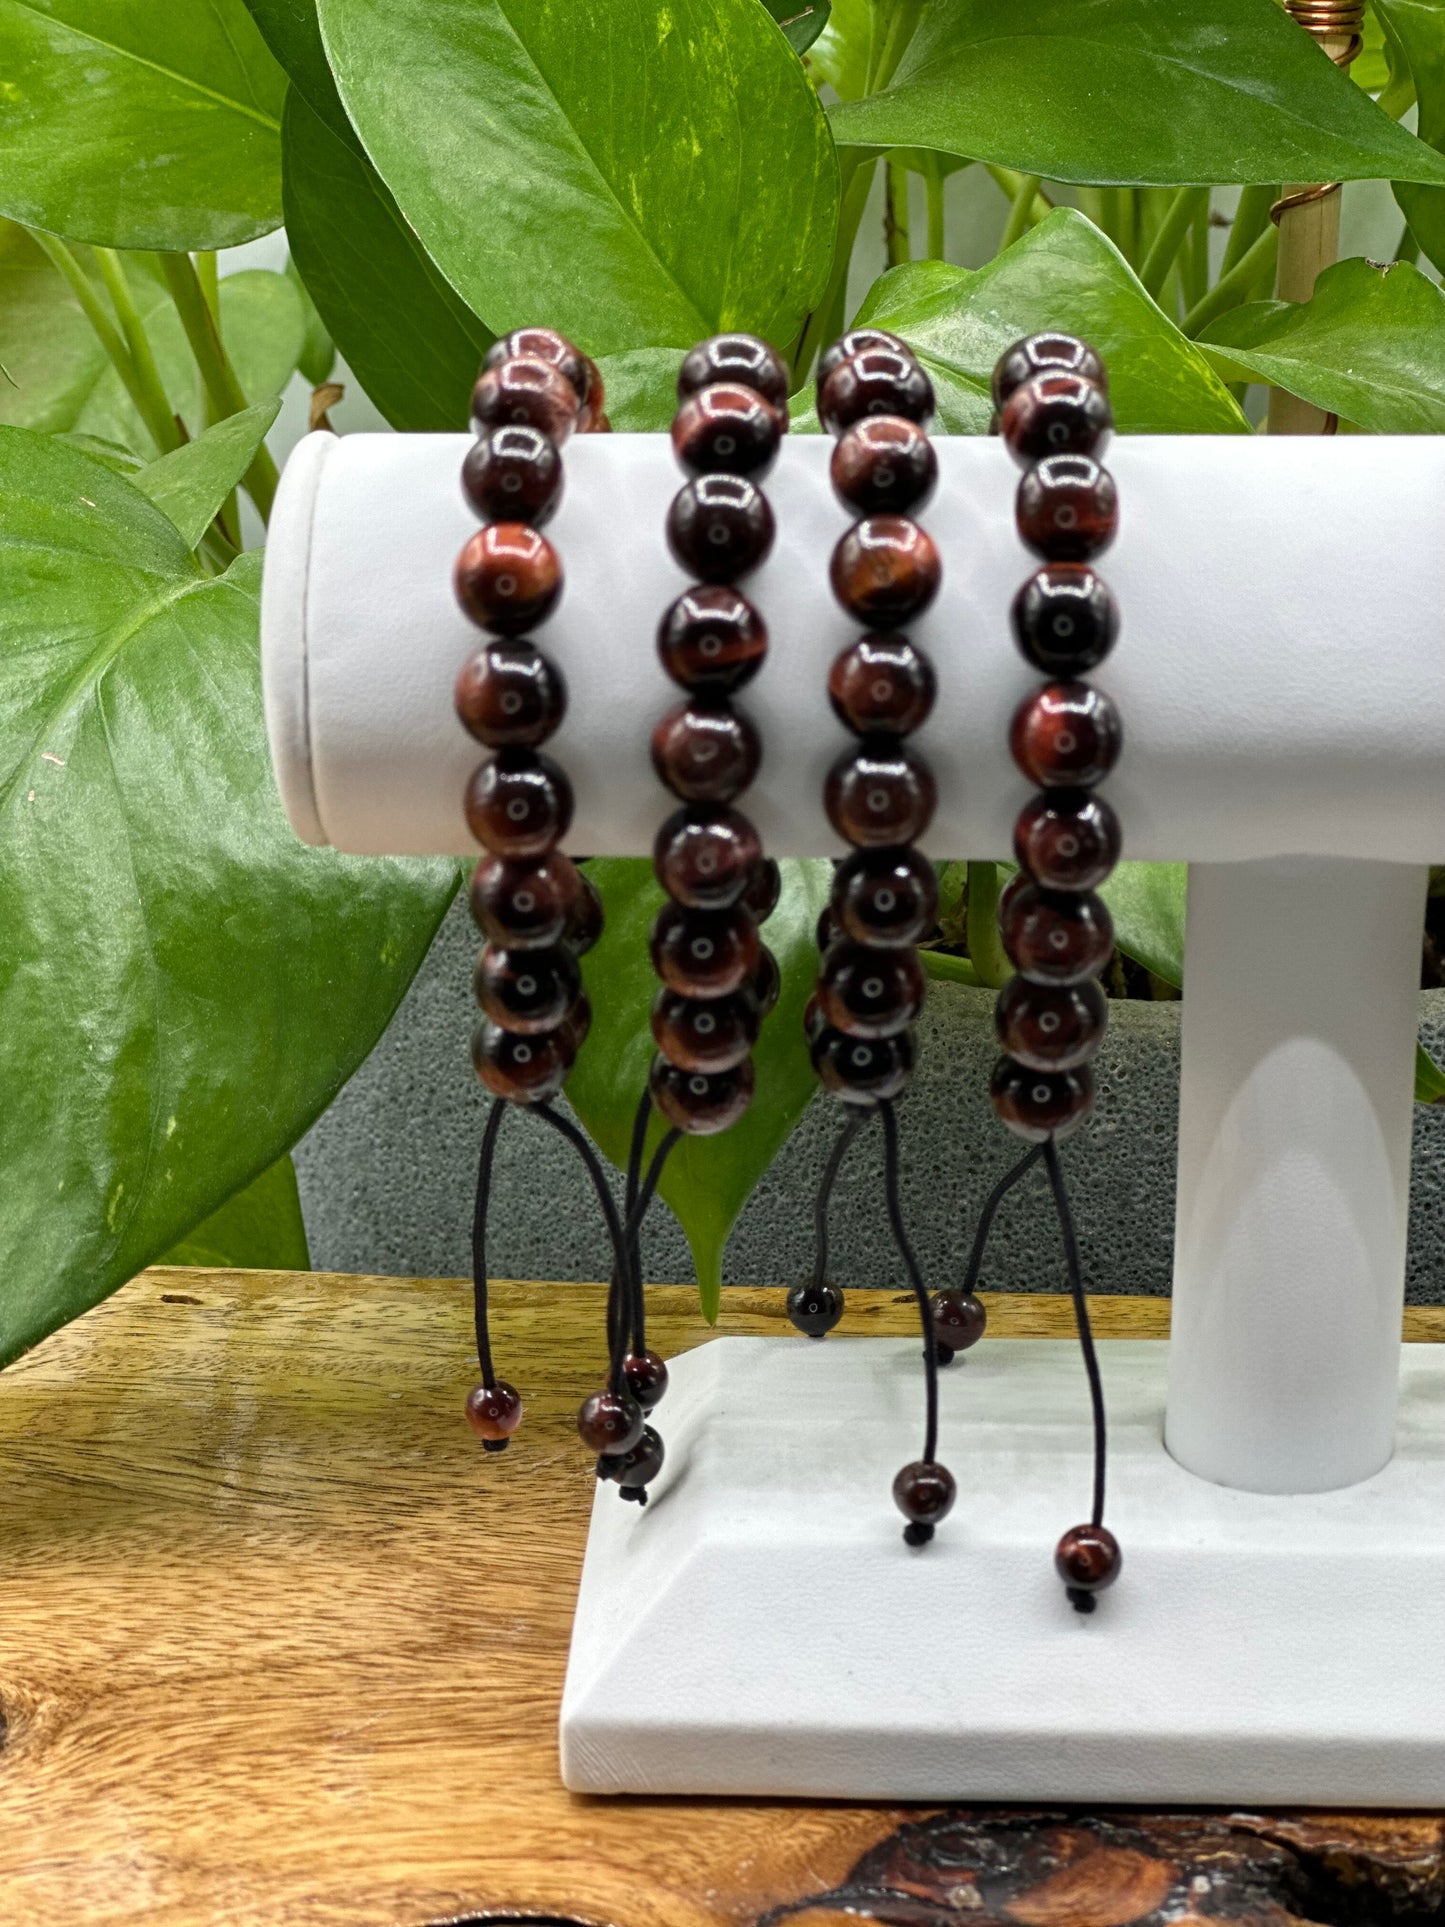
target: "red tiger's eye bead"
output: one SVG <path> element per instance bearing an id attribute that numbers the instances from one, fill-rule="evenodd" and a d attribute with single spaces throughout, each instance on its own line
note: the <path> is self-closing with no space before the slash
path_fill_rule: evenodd
<path id="1" fill-rule="evenodd" d="M 570 381 L 553 365 L 535 356 L 511 356 L 482 371 L 472 392 L 472 418 L 478 430 L 509 425 L 525 425 L 536 429 L 557 445 L 563 443 L 576 427 L 580 397 Z"/>
<path id="2" fill-rule="evenodd" d="M 1112 415 L 1106 393 L 1099 385 L 1068 371 L 1057 370 L 1038 373 L 1015 389 L 1002 410 L 1000 432 L 1013 457 L 1022 467 L 1052 454 L 1094 455 L 1102 446 L 1112 426 Z"/>
<path id="3" fill-rule="evenodd" d="M 543 621 L 552 611 L 562 591 L 563 573 L 558 556 L 545 536 L 519 522 L 493 523 L 474 534 L 462 548 L 455 567 L 454 584 L 459 604 L 472 621 L 501 635 L 517 636 Z"/>
<path id="4" fill-rule="evenodd" d="M 683 402 L 672 423 L 671 436 L 674 453 L 681 466 L 691 474 L 729 473 L 760 478 L 775 460 L 783 430 L 780 414 L 751 389 L 720 381 L 698 391 Z"/>
<path id="5" fill-rule="evenodd" d="M 561 1090 L 575 1057 L 576 1045 L 565 1027 L 539 1035 L 522 1035 L 506 1031 L 487 1021 L 474 1027 L 471 1043 L 473 1065 L 482 1084 L 497 1097 L 520 1103 L 537 1103 L 551 1098 Z"/>
<path id="6" fill-rule="evenodd" d="M 820 391 L 836 368 L 861 353 L 875 349 L 891 350 L 911 360 L 915 359 L 904 341 L 896 335 L 884 330 L 870 327 L 857 327 L 845 332 L 822 352 L 817 366 L 816 385 Z"/>
<path id="7" fill-rule="evenodd" d="M 651 1412 L 660 1402 L 668 1388 L 669 1374 L 666 1362 L 658 1353 L 648 1350 L 639 1353 L 629 1351 L 624 1357 L 622 1371 L 628 1391 L 645 1412 Z"/>
<path id="8" fill-rule="evenodd" d="M 818 414 L 825 429 L 837 436 L 867 416 L 898 416 L 921 425 L 931 420 L 936 404 L 932 384 L 912 353 L 882 346 L 864 349 L 837 365 L 823 382 L 818 392 Z"/>
<path id="9" fill-rule="evenodd" d="M 895 1503 L 909 1522 L 904 1531 L 904 1538 L 909 1545 L 920 1546 L 932 1539 L 936 1525 L 944 1519 L 952 1508 L 956 1494 L 955 1480 L 946 1467 L 936 1462 L 918 1461 L 903 1467 L 894 1479 L 893 1492 Z"/>
<path id="10" fill-rule="evenodd" d="M 906 1030 L 882 1039 L 851 1038 L 826 1025 L 819 1012 L 814 1017 L 809 1036 L 811 1062 L 824 1088 L 845 1103 L 867 1107 L 900 1095 L 911 1076 L 915 1056 L 913 1034 Z"/>
<path id="11" fill-rule="evenodd" d="M 847 531 L 836 544 L 830 566 L 830 582 L 840 606 L 862 622 L 883 624 L 904 623 L 920 615 L 933 602 L 941 580 L 941 565 L 936 545 L 925 531 L 907 518 L 883 515 L 864 518 Z"/>
<path id="12" fill-rule="evenodd" d="M 757 1007 L 760 1020 L 765 1019 L 775 1007 L 781 992 L 781 973 L 776 958 L 767 945 L 760 943 L 758 960 L 749 982 L 749 991 Z"/>
<path id="13" fill-rule="evenodd" d="M 1097 889 L 1115 868 L 1122 850 L 1122 833 L 1116 813 L 1104 798 L 1082 791 L 1054 790 L 1041 792 L 1024 807 L 1015 823 L 1014 850 L 1022 870 L 1037 884 L 1056 891 L 1084 891 Z"/>
<path id="14" fill-rule="evenodd" d="M 905 948 L 876 949 L 846 941 L 833 945 L 823 960 L 817 992 L 823 1017 L 828 1024 L 850 1038 L 878 1038 L 890 1036 L 912 1024 L 922 1006 L 927 981 L 915 951 Z"/>
<path id="15" fill-rule="evenodd" d="M 1059 371 L 1075 374 L 1107 391 L 1107 377 L 1102 361 L 1095 351 L 1080 339 L 1058 331 L 1045 331 L 1016 342 L 997 360 L 992 379 L 992 392 L 995 408 L 1001 411 L 1015 390 L 1024 382 L 1041 373 Z"/>
<path id="16" fill-rule="evenodd" d="M 523 1416 L 523 1401 L 513 1386 L 499 1380 L 492 1386 L 476 1385 L 467 1396 L 465 1414 L 470 1429 L 492 1449 L 502 1449 L 521 1423 Z"/>
<path id="17" fill-rule="evenodd" d="M 1115 1537 L 1106 1527 L 1087 1524 L 1073 1527 L 1061 1537 L 1055 1552 L 1055 1568 L 1068 1589 L 1091 1594 L 1101 1591 L 1114 1584 L 1122 1569 L 1122 1551 Z"/>
<path id="18" fill-rule="evenodd" d="M 755 865 L 752 875 L 741 899 L 742 905 L 758 924 L 765 922 L 777 907 L 781 894 L 782 880 L 779 866 L 774 859 L 764 857 Z"/>
<path id="19" fill-rule="evenodd" d="M 725 806 L 692 806 L 673 813 L 658 830 L 653 852 L 654 871 L 661 886 L 675 901 L 697 909 L 723 909 L 741 901 L 751 882 L 762 855 L 758 833 L 746 816 Z"/>
<path id="20" fill-rule="evenodd" d="M 1101 780 L 1114 767 L 1122 746 L 1122 725 L 1116 707 L 1102 691 L 1084 682 L 1049 683 L 1018 706 L 1011 724 L 1010 750 L 1020 772 L 1045 788 L 1088 788 Z"/>
<path id="21" fill-rule="evenodd" d="M 927 764 L 903 748 L 892 752 L 868 744 L 855 752 L 844 752 L 831 767 L 825 783 L 824 802 L 829 821 L 839 836 L 859 848 L 884 848 L 918 841 L 928 826 L 936 804 L 936 785 Z"/>
<path id="22" fill-rule="evenodd" d="M 1092 1077 L 1087 1065 L 1066 1071 L 1039 1071 L 1004 1057 L 998 1061 L 991 1080 L 990 1095 L 997 1116 L 1014 1134 L 1028 1142 L 1041 1142 L 1049 1138 L 1063 1139 L 1083 1123 L 1092 1109 L 1094 1094 Z"/>
<path id="23" fill-rule="evenodd" d="M 1113 923 L 1104 901 L 1092 893 L 1070 894 L 1047 892 L 1028 882 L 1000 910 L 1000 930 L 1005 950 L 1016 968 L 1034 983 L 1076 984 L 1095 976 L 1107 965 L 1113 949 Z"/>
<path id="24" fill-rule="evenodd" d="M 746 986 L 757 964 L 760 944 L 755 924 L 745 911 L 702 912 L 667 903 L 660 910 L 651 929 L 650 948 L 654 970 L 665 986 L 685 996 L 704 999 L 727 996 Z"/>
<path id="25" fill-rule="evenodd" d="M 759 614 L 739 591 L 726 585 L 695 585 L 686 590 L 669 608 L 659 629 L 658 652 L 667 675 L 689 692 L 715 696 L 730 695 L 750 681 L 765 660 L 768 643 L 767 630 Z"/>
<path id="26" fill-rule="evenodd" d="M 580 1408 L 577 1424 L 579 1436 L 589 1450 L 602 1454 L 620 1454 L 630 1451 L 642 1438 L 644 1423 L 642 1407 L 628 1394 L 605 1390 L 591 1394 Z"/>
<path id="27" fill-rule="evenodd" d="M 748 1056 L 760 1030 L 759 1007 L 748 989 L 744 989 L 730 996 L 701 999 L 685 997 L 664 988 L 653 1002 L 650 1026 L 659 1051 L 673 1066 L 681 1070 L 714 1073 L 734 1068 Z"/>
<path id="28" fill-rule="evenodd" d="M 938 899 L 937 877 L 932 865 L 915 850 L 886 848 L 878 851 L 860 850 L 840 865 L 833 878 L 832 903 L 835 918 L 843 933 L 857 943 L 886 947 L 915 945 L 930 933 L 937 919 Z"/>
<path id="29" fill-rule="evenodd" d="M 559 671 L 534 645 L 526 641 L 493 642 L 469 659 L 458 674 L 454 698 L 457 715 L 474 739 L 493 749 L 538 747 L 554 733 L 566 711 L 566 689 Z"/>
<path id="30" fill-rule="evenodd" d="M 682 801 L 693 803 L 724 803 L 732 801 L 753 781 L 760 763 L 761 745 L 755 728 L 742 713 L 729 708 L 706 708 L 684 703 L 667 713 L 656 725 L 651 740 L 653 766 L 661 782 Z"/>
<path id="31" fill-rule="evenodd" d="M 1026 660 L 1046 675 L 1074 677 L 1093 668 L 1109 654 L 1118 634 L 1118 611 L 1109 589 L 1092 568 L 1078 563 L 1050 563 L 1040 568 L 1021 586 L 1012 606 L 1012 625 L 1017 646 Z"/>
<path id="32" fill-rule="evenodd" d="M 561 767 L 541 753 L 524 750 L 503 750 L 473 773 L 465 797 L 465 815 L 472 834 L 493 855 L 515 859 L 547 856 L 566 835 L 572 820 L 574 804 L 570 783 Z"/>
<path id="33" fill-rule="evenodd" d="M 788 364 L 767 342 L 756 336 L 740 333 L 724 333 L 708 338 L 691 349 L 682 362 L 677 381 L 677 394 L 680 402 L 713 384 L 722 382 L 741 385 L 753 390 L 776 409 L 786 411 L 790 381 Z"/>
<path id="34" fill-rule="evenodd" d="M 602 402 L 599 377 L 595 395 L 591 378 L 596 368 L 564 335 L 550 328 L 529 326 L 515 330 L 494 342 L 484 356 L 483 369 L 498 369 L 505 363 L 518 357 L 541 360 L 556 369 L 571 385 L 579 403 L 591 402 L 600 409 Z"/>
<path id="35" fill-rule="evenodd" d="M 1023 474 L 1016 497 L 1016 524 L 1021 538 L 1036 554 L 1049 561 L 1086 561 L 1108 548 L 1118 529 L 1118 500 L 1113 478 L 1089 457 L 1062 454 L 1046 458 Z"/>
<path id="36" fill-rule="evenodd" d="M 581 978 L 575 958 L 565 948 L 508 950 L 489 944 L 479 953 L 474 975 L 474 994 L 485 1016 L 499 1027 L 518 1034 L 532 1035 L 552 1031 L 562 1024 L 581 992 Z"/>
<path id="37" fill-rule="evenodd" d="M 730 583 L 759 566 L 771 550 L 775 533 L 774 516 L 765 496 L 747 478 L 726 474 L 700 475 L 681 489 L 669 508 L 666 530 L 669 547 L 679 566 L 706 583 Z"/>
<path id="38" fill-rule="evenodd" d="M 727 1130 L 743 1116 L 752 1100 L 755 1086 L 755 1071 L 750 1057 L 726 1071 L 710 1073 L 680 1070 L 660 1056 L 654 1060 L 649 1083 L 653 1101 L 670 1125 L 690 1136 L 712 1136 Z"/>
<path id="39" fill-rule="evenodd" d="M 510 949 L 547 948 L 561 941 L 581 895 L 582 877 L 568 857 L 556 851 L 541 859 L 511 860 L 490 855 L 478 861 L 472 873 L 469 896 L 472 913 L 477 924 L 491 942 Z"/>
<path id="40" fill-rule="evenodd" d="M 900 416 L 867 416 L 848 429 L 837 442 L 830 462 L 830 478 L 835 492 L 844 503 L 863 514 L 903 514 L 921 507 L 930 498 L 937 481 L 937 456 L 926 432 L 916 423 Z"/>
<path id="41" fill-rule="evenodd" d="M 861 736 L 908 734 L 920 727 L 932 710 L 938 684 L 931 661 L 903 635 L 866 635 L 839 654 L 830 671 L 828 689 L 831 706 L 841 722 Z"/>
<path id="42" fill-rule="evenodd" d="M 934 1294 L 931 1306 L 931 1321 L 936 1344 L 947 1357 L 940 1357 L 940 1362 L 950 1362 L 955 1354 L 972 1348 L 983 1337 L 987 1323 L 987 1314 L 983 1303 L 971 1292 L 948 1290 Z"/>
<path id="43" fill-rule="evenodd" d="M 563 464 L 556 447 L 540 430 L 524 425 L 504 425 L 478 438 L 464 458 L 462 477 L 463 490 L 477 514 L 490 521 L 508 521 L 540 527 L 550 519 L 560 502 L 563 490 Z"/>
<path id="44" fill-rule="evenodd" d="M 995 1008 L 995 1029 L 1001 1048 L 1011 1057 L 1032 1070 L 1071 1070 L 1091 1059 L 1102 1040 L 1107 1026 L 1107 1000 L 1097 982 L 1089 979 L 1075 985 L 1039 985 L 1017 975 L 1000 991 Z"/>
<path id="45" fill-rule="evenodd" d="M 577 958 L 584 956 L 595 946 L 604 929 L 604 908 L 598 888 L 585 873 L 579 872 L 581 887 L 580 894 L 568 922 L 564 940 Z"/>

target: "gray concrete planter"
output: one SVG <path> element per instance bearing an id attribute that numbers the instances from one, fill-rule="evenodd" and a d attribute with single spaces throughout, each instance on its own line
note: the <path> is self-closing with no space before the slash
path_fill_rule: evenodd
<path id="1" fill-rule="evenodd" d="M 321 1268 L 389 1274 L 462 1275 L 468 1270 L 471 1198 L 484 1101 L 468 1062 L 474 932 L 459 900 L 391 1027 L 371 1058 L 297 1150 L 296 1159 L 314 1264 Z M 1067 1168 L 1091 1290 L 1166 1295 L 1170 1285 L 1179 1043 L 1179 1005 L 1113 1004 L 1109 1037 L 1097 1065 L 1099 1100 L 1092 1123 L 1068 1146 Z M 1011 1146 L 992 1114 L 985 1091 L 994 1055 L 990 993 L 935 983 L 919 1028 L 920 1069 L 902 1112 L 909 1222 L 930 1283 L 947 1283 L 963 1262 L 978 1202 L 1009 1159 Z M 554 1135 L 535 1125 L 503 1134 L 492 1236 L 493 1269 L 501 1276 L 586 1280 L 604 1276 L 607 1262 L 599 1217 L 570 1152 Z M 818 1099 L 742 1213 L 728 1251 L 727 1282 L 771 1285 L 789 1282 L 811 1263 L 811 1198 L 836 1128 L 836 1111 Z M 901 1287 L 904 1282 L 882 1215 L 877 1143 L 857 1147 L 834 1207 L 834 1276 L 844 1285 Z M 1416 1109 L 1409 1278 L 1412 1302 L 1445 1303 L 1445 1111 Z M 1058 1291 L 1065 1283 L 1055 1227 L 1027 1186 L 1001 1211 L 984 1282 L 998 1289 Z M 649 1224 L 644 1254 L 651 1280 L 676 1281 L 693 1276 L 686 1242 L 665 1208 Z M 1445 991 L 1421 995 L 1426 1038 L 1445 1048 Z"/>

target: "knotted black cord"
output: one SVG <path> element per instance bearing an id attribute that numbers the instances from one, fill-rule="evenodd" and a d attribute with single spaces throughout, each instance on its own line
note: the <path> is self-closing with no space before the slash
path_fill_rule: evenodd
<path id="1" fill-rule="evenodd" d="M 568 1119 L 551 1109 L 547 1102 L 532 1105 L 533 1112 L 546 1121 L 574 1146 L 586 1167 L 602 1210 L 612 1244 L 615 1272 L 623 1282 L 624 1300 L 628 1291 L 630 1275 L 625 1230 L 597 1155 L 581 1130 Z M 622 1364 L 626 1346 L 628 1319 L 620 1315 L 610 1336 L 609 1389 L 615 1392 L 623 1391 Z"/>
<path id="2" fill-rule="evenodd" d="M 931 1302 L 904 1227 L 899 1191 L 898 1128 L 891 1101 L 884 1098 L 878 1105 L 884 1132 L 884 1182 L 886 1204 L 893 1238 L 908 1275 L 917 1303 L 923 1332 L 926 1411 L 925 1443 L 922 1458 L 926 1464 L 936 1460 L 938 1417 L 938 1371 Z"/>
<path id="3" fill-rule="evenodd" d="M 1094 1464 L 1092 1525 L 1102 1527 L 1104 1513 L 1106 1464 L 1106 1419 L 1102 1382 L 1085 1294 L 1074 1226 L 1064 1186 L 1056 1147 L 1051 1137 L 1042 1146 L 1062 1235 L 1080 1345 L 1089 1386 L 1093 1417 L 1094 1443 Z"/>
<path id="4" fill-rule="evenodd" d="M 495 1388 L 496 1380 L 490 1344 L 488 1308 L 488 1278 L 485 1245 L 495 1147 L 507 1107 L 506 1100 L 495 1098 L 489 1113 L 480 1149 L 471 1241 L 474 1313 L 477 1353 L 484 1387 Z"/>
<path id="5" fill-rule="evenodd" d="M 829 1241 L 828 1211 L 834 1186 L 849 1149 L 862 1127 L 869 1119 L 869 1112 L 853 1106 L 829 1156 L 814 1202 L 815 1256 L 812 1285 L 816 1292 L 826 1281 Z"/>
<path id="6" fill-rule="evenodd" d="M 973 1293 L 980 1273 L 987 1243 L 995 1216 L 1005 1196 L 1045 1154 L 1045 1144 L 1036 1144 L 998 1181 L 981 1211 L 966 1271 L 963 1289 L 965 1293 Z"/>

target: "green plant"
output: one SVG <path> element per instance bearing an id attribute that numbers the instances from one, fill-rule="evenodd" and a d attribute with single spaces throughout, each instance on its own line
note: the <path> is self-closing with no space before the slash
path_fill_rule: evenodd
<path id="1" fill-rule="evenodd" d="M 184 1239 L 217 1259 L 305 1256 L 286 1151 L 376 1041 L 458 882 L 455 865 L 349 860 L 297 844 L 272 793 L 258 694 L 256 554 L 245 551 L 238 490 L 265 520 L 277 478 L 264 438 L 291 375 L 326 381 L 334 350 L 397 429 L 461 428 L 476 359 L 495 334 L 534 319 L 563 327 L 602 362 L 616 428 L 665 428 L 679 352 L 725 325 L 764 332 L 792 358 L 797 426 L 814 427 L 806 380 L 817 349 L 857 308 L 857 270 L 881 221 L 888 264 L 858 312 L 905 335 L 931 370 L 947 430 L 983 432 L 990 364 L 1009 339 L 1044 324 L 1076 328 L 1106 353 L 1123 430 L 1249 433 L 1245 384 L 1278 384 L 1366 433 L 1445 427 L 1445 294 L 1417 262 L 1445 263 L 1445 3 L 1375 0 L 1364 56 L 1346 76 L 1268 0 L 1117 0 L 1085 10 L 1057 0 L 463 0 L 0 0 L 0 931 L 0 1169 L 0 1359 L 12 1356 Z M 709 1299 L 730 1222 L 801 1110 L 810 1087 L 796 1016 L 813 969 L 810 935 L 826 872 L 795 864 L 771 929 L 786 987 L 760 1058 L 760 1098 L 745 1125 L 674 1160 L 663 1191 L 687 1227 Z M 599 864 L 613 932 L 587 964 L 600 1018 L 571 1088 L 592 1134 L 616 1157 L 645 1060 L 647 870 Z M 1342 261 L 1300 307 L 1271 301 L 1279 182 L 1335 179 L 1391 181 L 1405 221 L 1392 264 Z M 1131 868 L 1111 886 L 1123 942 L 1157 986 L 1177 983 L 1182 955 L 1182 874 Z M 938 974 L 992 978 L 993 864 L 947 873 Z M 274 230 L 285 218 L 290 268 L 217 277 L 215 251 Z M 982 266 L 949 263 L 950 230 L 993 233 Z M 1398 124 L 1417 101 L 1419 138 Z"/>

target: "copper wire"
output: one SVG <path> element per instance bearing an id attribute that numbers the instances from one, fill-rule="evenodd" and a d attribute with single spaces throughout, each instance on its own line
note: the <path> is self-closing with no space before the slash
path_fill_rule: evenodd
<path id="1" fill-rule="evenodd" d="M 1344 39 L 1346 45 L 1329 56 L 1338 67 L 1347 70 L 1361 50 L 1364 0 L 1284 0 L 1285 11 L 1323 47 L 1327 41 Z M 1269 211 L 1271 221 L 1277 226 L 1287 211 L 1324 200 L 1340 192 L 1342 184 L 1337 181 L 1303 188 L 1275 200 Z"/>

